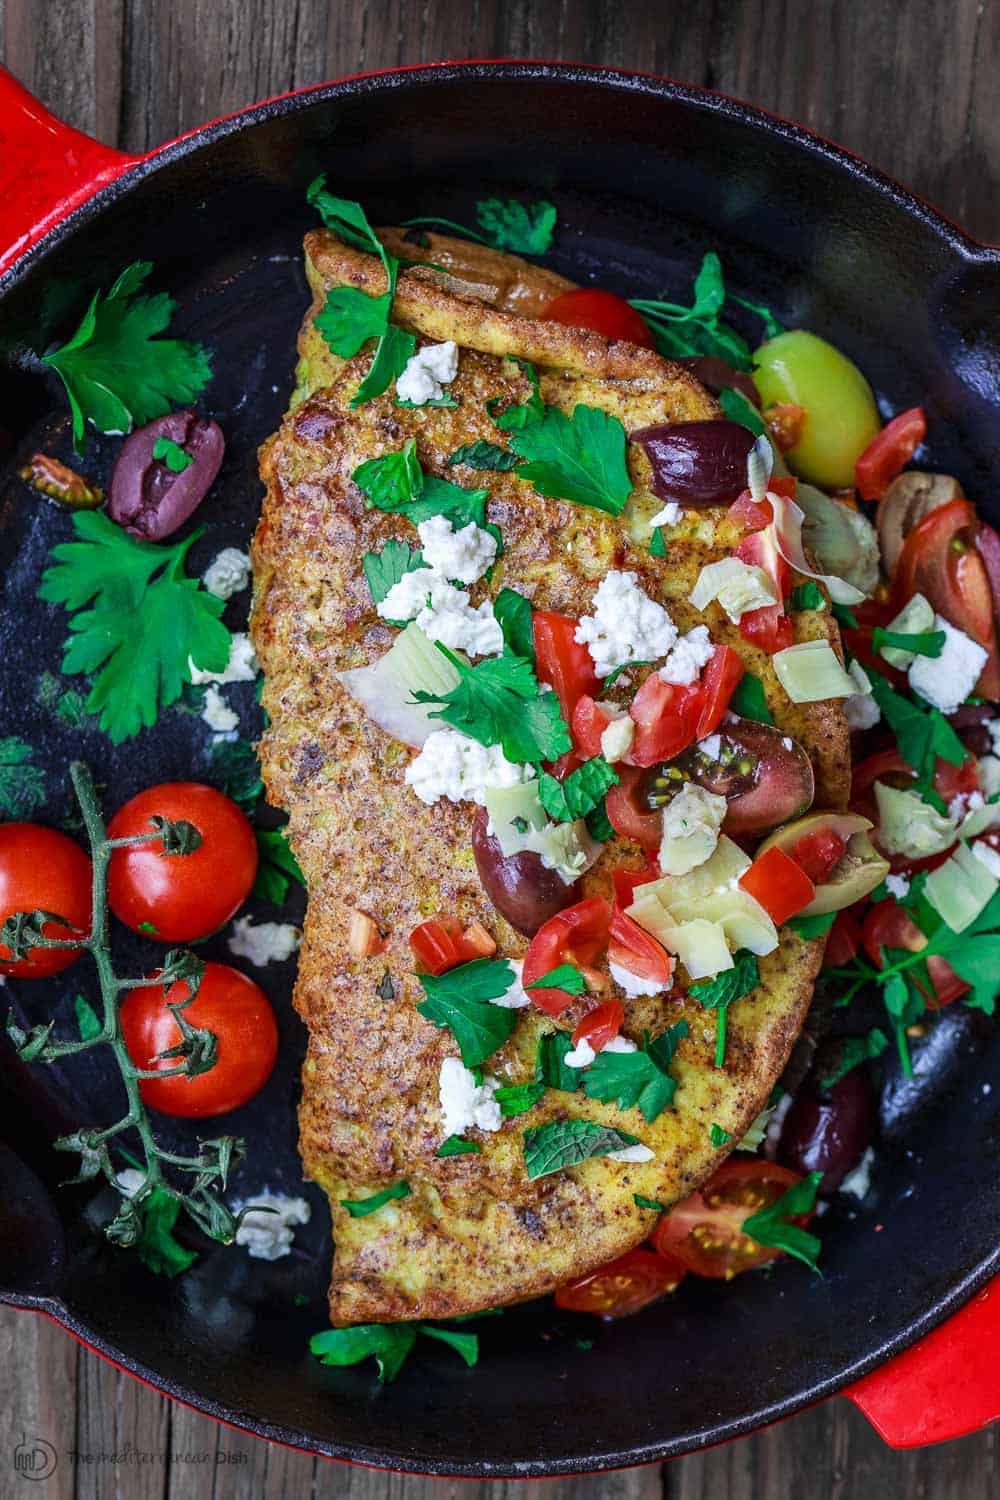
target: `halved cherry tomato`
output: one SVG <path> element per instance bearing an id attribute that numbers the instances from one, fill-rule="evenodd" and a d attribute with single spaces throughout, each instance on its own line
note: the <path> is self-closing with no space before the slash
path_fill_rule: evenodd
<path id="1" fill-rule="evenodd" d="M 616 769 L 620 781 L 609 788 L 606 794 L 605 805 L 608 818 L 616 832 L 621 836 L 633 840 L 647 850 L 658 850 L 662 839 L 662 811 L 647 808 L 643 795 L 646 778 L 642 770 L 620 764 Z"/>
<path id="2" fill-rule="evenodd" d="M 532 939 L 524 959 L 521 984 L 526 986 L 541 978 L 563 963 L 572 963 L 580 967 L 587 966 L 607 945 L 611 909 L 609 903 L 602 897 L 590 897 L 556 914 L 544 923 Z M 550 1015 L 559 1015 L 572 1003 L 572 996 L 554 987 L 531 990 L 531 999 Z"/>
<path id="3" fill-rule="evenodd" d="M 859 906 L 854 906 L 839 911 L 828 936 L 823 961 L 823 968 L 838 967 L 850 963 L 858 952 L 861 944 L 861 919 Z"/>
<path id="4" fill-rule="evenodd" d="M 0 823 L 0 925 L 16 912 L 49 911 L 64 917 L 70 926 L 52 922 L 43 923 L 42 933 L 53 940 L 66 941 L 89 934 L 91 922 L 91 861 L 81 848 L 65 834 L 42 825 L 20 822 Z M 14 961 L 9 958 L 10 949 L 0 944 L 0 974 L 18 978 L 46 978 L 69 967 L 80 957 L 80 949 L 31 948 L 24 959 Z"/>
<path id="5" fill-rule="evenodd" d="M 579 622 L 576 618 L 549 611 L 535 611 L 532 615 L 533 640 L 536 654 L 536 670 L 539 681 L 550 685 L 556 691 L 566 724 L 571 723 L 576 702 L 584 695 L 597 696 L 602 680 L 596 673 L 589 648 L 573 639 Z"/>
<path id="6" fill-rule="evenodd" d="M 610 338 L 624 340 L 644 347 L 655 348 L 655 341 L 651 330 L 639 313 L 625 300 L 612 293 L 596 288 L 577 288 L 560 295 L 547 304 L 541 315 L 543 321 L 556 321 L 571 326 L 593 330 Z"/>
<path id="7" fill-rule="evenodd" d="M 736 557 L 750 565 L 760 567 L 770 580 L 777 596 L 778 603 L 744 613 L 740 620 L 740 631 L 743 638 L 770 654 L 790 646 L 794 640 L 792 623 L 784 607 L 783 601 L 790 584 L 790 570 L 788 564 L 778 551 L 772 530 L 769 528 L 744 537 L 735 550 Z"/>
<path id="8" fill-rule="evenodd" d="M 655 670 L 647 678 L 633 700 L 630 713 L 637 726 L 629 761 L 640 767 L 646 767 L 675 758 L 694 741 L 702 709 L 702 692 L 699 684 L 679 686 L 664 682 Z"/>
<path id="9" fill-rule="evenodd" d="M 615 907 L 624 913 L 634 900 L 634 892 L 637 887 L 660 878 L 658 868 L 648 866 L 643 870 L 631 870 L 616 868 L 612 873 Z"/>
<path id="10" fill-rule="evenodd" d="M 629 1252 L 607 1265 L 558 1289 L 554 1295 L 555 1304 L 565 1310 L 590 1313 L 607 1318 L 618 1318 L 634 1313 L 666 1294 L 675 1290 L 685 1275 L 684 1266 L 672 1256 L 660 1255 L 641 1248 Z"/>
<path id="11" fill-rule="evenodd" d="M 601 737 L 611 721 L 612 715 L 598 705 L 588 693 L 578 699 L 572 713 L 571 726 L 574 742 L 577 748 L 585 757 L 590 758 L 601 753 Z"/>
<path id="12" fill-rule="evenodd" d="M 774 403 L 763 411 L 763 418 L 769 434 L 781 451 L 785 452 L 797 446 L 802 436 L 802 428 L 806 413 L 804 407 L 791 403 Z"/>
<path id="13" fill-rule="evenodd" d="M 871 961 L 881 969 L 884 965 L 882 949 L 904 949 L 911 952 L 918 952 L 927 946 L 927 939 L 902 906 L 890 898 L 872 904 L 865 917 L 862 929 L 862 943 Z M 917 983 L 932 1009 L 942 1008 L 968 991 L 970 986 L 958 976 L 945 959 L 938 955 L 933 955 L 927 959 L 926 968 L 934 991 L 930 995 L 918 978 Z"/>
<path id="14" fill-rule="evenodd" d="M 815 885 L 798 863 L 777 846 L 773 846 L 754 861 L 739 879 L 738 884 L 768 912 L 777 927 L 811 902 L 815 894 Z"/>
<path id="15" fill-rule="evenodd" d="M 495 949 L 495 943 L 485 947 L 483 939 L 488 937 L 484 930 L 475 931 L 477 924 L 463 932 L 460 923 L 453 918 L 441 916 L 419 924 L 409 935 L 409 944 L 417 962 L 423 971 L 437 976 L 458 965 L 491 954 Z"/>
<path id="16" fill-rule="evenodd" d="M 639 978 L 658 984 L 665 990 L 671 985 L 675 961 L 659 942 L 616 906 L 611 914 L 608 954 L 609 963 L 613 963 Z"/>
<path id="17" fill-rule="evenodd" d="M 796 840 L 790 851 L 791 858 L 798 864 L 816 887 L 825 884 L 846 850 L 846 841 L 831 828 L 818 828 Z"/>
<path id="18" fill-rule="evenodd" d="M 990 656 L 976 686 L 976 694 L 992 701 L 1000 698 L 1000 656 L 995 625 L 993 596 L 987 569 L 975 543 L 979 525 L 974 508 L 966 499 L 956 499 L 931 511 L 907 535 L 894 573 L 892 599 L 895 610 L 901 609 L 915 593 L 920 592 L 949 623 L 968 634 L 986 648 Z"/>
<path id="19" fill-rule="evenodd" d="M 708 736 L 717 728 L 744 673 L 745 669 L 740 656 L 728 645 L 717 646 L 701 674 L 700 685 L 702 697 L 700 714 L 695 732 L 695 739 L 700 740 Z"/>
<path id="20" fill-rule="evenodd" d="M 761 1245 L 740 1231 L 745 1218 L 776 1202 L 802 1176 L 768 1160 L 755 1160 L 744 1162 L 727 1161 L 717 1170 L 705 1185 L 662 1217 L 653 1235 L 653 1244 L 659 1253 L 679 1259 L 691 1273 L 723 1280 L 777 1258 L 783 1251 Z M 797 1215 L 789 1221 L 805 1226 L 812 1215 Z"/>
<path id="21" fill-rule="evenodd" d="M 855 478 L 861 497 L 867 501 L 880 500 L 891 480 L 900 473 L 926 435 L 927 425 L 923 408 L 915 407 L 897 415 L 883 428 L 862 452 L 855 465 Z"/>
<path id="22" fill-rule="evenodd" d="M 624 1020 L 624 1008 L 620 1000 L 611 1000 L 597 1006 L 586 1014 L 577 1025 L 572 1035 L 573 1046 L 578 1047 L 581 1041 L 586 1041 L 595 1052 L 600 1052 L 604 1046 L 619 1034 Z"/>

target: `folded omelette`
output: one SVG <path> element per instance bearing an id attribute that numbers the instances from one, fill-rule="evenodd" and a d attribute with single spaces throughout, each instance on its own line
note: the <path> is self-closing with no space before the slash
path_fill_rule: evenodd
<path id="1" fill-rule="evenodd" d="M 629 434 L 651 425 L 718 417 L 718 405 L 687 371 L 646 349 L 536 318 L 542 304 L 572 284 L 511 257 L 435 235 L 406 253 L 435 263 L 400 272 L 392 318 L 423 346 L 453 339 L 460 348 L 451 406 L 400 407 L 392 389 L 354 410 L 349 404 L 372 361 L 371 344 L 346 361 L 333 355 L 312 323 L 332 287 L 350 287 L 378 296 L 387 286 L 380 261 L 321 229 L 305 237 L 306 267 L 315 296 L 300 335 L 299 384 L 284 423 L 260 454 L 266 497 L 254 544 L 253 642 L 266 677 L 263 700 L 270 722 L 259 749 L 268 797 L 289 812 L 289 836 L 310 894 L 294 1002 L 310 1033 L 299 1113 L 304 1171 L 330 1195 L 335 1245 L 329 1312 L 334 1324 L 452 1317 L 537 1296 L 608 1261 L 646 1239 L 657 1217 L 635 1197 L 668 1205 L 691 1193 L 727 1155 L 709 1142 L 713 1123 L 738 1141 L 767 1101 L 808 1009 L 825 939 L 804 941 L 785 925 L 777 950 L 759 960 L 760 986 L 730 1007 L 725 1068 L 715 1068 L 716 1015 L 687 997 L 683 966 L 666 994 L 627 1001 L 624 1034 L 638 1042 L 685 1018 L 689 1030 L 673 1057 L 676 1097 L 651 1124 L 639 1112 L 553 1088 L 497 1131 L 469 1131 L 480 1150 L 439 1158 L 445 1132 L 438 1092 L 442 1061 L 459 1055 L 455 1037 L 418 1013 L 424 995 L 407 939 L 415 926 L 442 911 L 493 935 L 499 958 L 520 959 L 528 943 L 491 905 L 479 881 L 470 844 L 473 802 L 423 804 L 403 778 L 414 751 L 379 729 L 337 676 L 377 660 L 398 634 L 377 615 L 361 559 L 390 540 L 416 543 L 406 518 L 368 507 L 352 473 L 367 460 L 403 449 L 411 438 L 424 473 L 489 492 L 485 519 L 500 528 L 504 548 L 489 576 L 471 587 L 474 605 L 513 585 L 538 609 L 585 616 L 608 569 L 633 570 L 647 595 L 665 604 L 682 632 L 705 621 L 686 599 L 704 564 L 730 555 L 740 536 L 722 509 L 687 513 L 672 531 L 666 557 L 649 555 L 650 519 L 658 509 L 645 452 L 629 441 L 627 460 L 634 491 L 621 517 L 539 494 L 513 470 L 484 473 L 446 462 L 463 444 L 507 442 L 489 414 L 532 396 L 531 361 L 545 403 L 569 414 L 578 403 L 614 414 Z M 720 614 L 712 617 L 712 639 L 732 646 L 761 681 L 777 726 L 804 746 L 814 766 L 817 807 L 843 809 L 849 788 L 848 729 L 839 703 L 792 704 L 777 684 L 770 660 Z M 553 1121 L 580 1118 L 628 1132 L 652 1150 L 639 1163 L 598 1157 L 532 1180 L 525 1169 L 524 1133 Z M 585 997 L 556 1019 L 533 1004 L 519 1010 L 511 1038 L 489 1061 L 489 1072 L 511 1085 L 533 1080 L 539 1037 L 574 1025 L 591 1001 Z M 612 896 L 612 869 L 637 866 L 637 847 L 614 837 L 582 880 L 583 895 Z M 347 941 L 354 912 L 370 913 L 386 939 L 384 953 L 353 957 Z M 343 1206 L 405 1181 L 410 1191 L 366 1216 L 352 1217 Z M 795 616 L 796 641 L 837 634 L 828 612 Z M 381 234 L 397 253 L 405 247 L 398 230 Z"/>

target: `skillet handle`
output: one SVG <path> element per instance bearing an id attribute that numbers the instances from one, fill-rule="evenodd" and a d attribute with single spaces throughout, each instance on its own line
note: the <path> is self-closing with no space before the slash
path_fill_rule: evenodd
<path id="1" fill-rule="evenodd" d="M 117 179 L 142 159 L 109 148 L 58 120 L 5 69 L 0 67 L 0 275 L 6 271 L 52 227 L 101 188 Z"/>
<path id="2" fill-rule="evenodd" d="M 1000 1277 L 996 1278 L 950 1319 L 905 1352 L 844 1390 L 889 1446 L 900 1450 L 964 1436 L 1000 1418 Z"/>

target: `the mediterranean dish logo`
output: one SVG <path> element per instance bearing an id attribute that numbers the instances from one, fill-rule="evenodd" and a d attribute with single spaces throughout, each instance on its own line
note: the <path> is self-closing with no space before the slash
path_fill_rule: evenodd
<path id="1" fill-rule="evenodd" d="M 22 1433 L 21 1441 L 16 1445 L 14 1452 L 14 1472 L 27 1480 L 42 1481 L 53 1475 L 58 1463 L 58 1454 L 53 1445 L 43 1438 L 29 1437 Z"/>

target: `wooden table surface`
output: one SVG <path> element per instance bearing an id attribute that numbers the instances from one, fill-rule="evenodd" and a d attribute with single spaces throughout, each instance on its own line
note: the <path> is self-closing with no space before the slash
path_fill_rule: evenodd
<path id="1" fill-rule="evenodd" d="M 215 115 L 287 89 L 356 71 L 445 58 L 523 56 L 632 66 L 734 93 L 808 125 L 849 146 L 923 194 L 985 241 L 1000 239 L 1000 0 L 725 0 L 639 0 L 227 0 L 0 0 L 2 60 L 57 113 L 108 142 L 139 151 Z M 293 1500 L 440 1500 L 455 1493 L 472 1500 L 498 1500 L 516 1488 L 503 1483 L 458 1485 L 354 1470 L 276 1447 L 212 1423 L 120 1375 L 41 1317 L 1 1310 L 0 1326 L 0 1496 L 37 1495 L 41 1486 L 14 1474 L 13 1451 L 23 1432 L 47 1438 L 61 1458 L 44 1489 L 52 1497 Z M 850 1404 L 837 1399 L 757 1436 L 665 1466 L 588 1479 L 537 1483 L 532 1493 L 547 1500 L 789 1500 L 983 1500 L 1000 1495 L 997 1429 L 930 1450 L 899 1454 L 886 1449 Z M 123 1454 L 130 1443 L 131 1461 L 101 1465 L 100 1452 Z"/>

